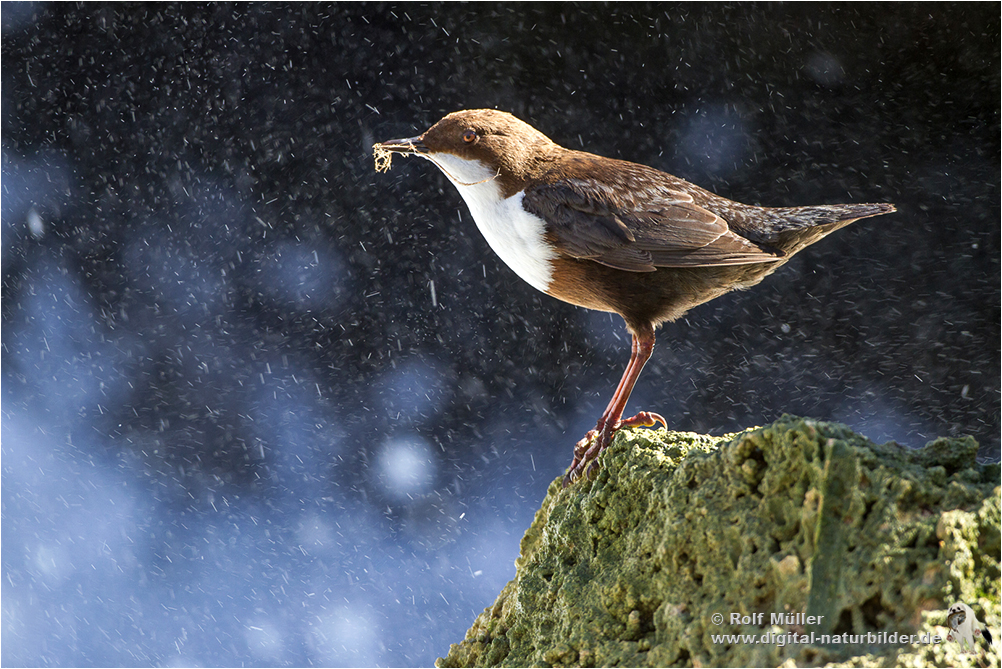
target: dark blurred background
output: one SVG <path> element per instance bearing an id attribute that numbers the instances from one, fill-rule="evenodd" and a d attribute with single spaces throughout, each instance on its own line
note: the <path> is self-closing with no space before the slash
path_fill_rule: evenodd
<path id="1" fill-rule="evenodd" d="M 419 133 L 446 112 L 489 106 L 513 112 L 565 146 L 651 165 L 742 202 L 771 205 L 893 201 L 899 213 L 859 222 L 803 252 L 757 288 L 718 299 L 665 328 L 628 409 L 658 410 L 677 429 L 719 434 L 769 422 L 786 412 L 843 422 L 873 439 L 917 447 L 940 435 L 974 435 L 986 460 L 999 459 L 1000 407 L 1000 16 L 997 4 L 734 5 L 404 4 L 211 5 L 2 4 L 2 659 L 3 665 L 428 665 L 448 650 L 512 575 L 519 542 L 545 492 L 610 398 L 630 352 L 620 319 L 561 304 L 524 284 L 492 254 L 450 183 L 428 163 L 398 158 L 387 175 L 373 172 L 372 142 Z"/>

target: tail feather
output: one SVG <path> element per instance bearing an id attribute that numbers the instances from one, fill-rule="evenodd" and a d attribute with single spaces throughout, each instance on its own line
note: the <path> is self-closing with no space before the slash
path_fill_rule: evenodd
<path id="1" fill-rule="evenodd" d="M 789 256 L 814 243 L 831 233 L 859 219 L 890 213 L 896 210 L 893 204 L 853 204 L 768 208 L 758 209 L 753 220 L 729 220 L 741 235 L 748 239 L 778 252 L 783 256 Z"/>
<path id="2" fill-rule="evenodd" d="M 843 222 L 847 224 L 853 221 L 896 211 L 894 205 L 887 203 L 877 203 L 875 204 L 851 204 L 810 206 L 775 208 L 769 208 L 769 222 L 767 228 L 769 233 L 774 234 Z"/>

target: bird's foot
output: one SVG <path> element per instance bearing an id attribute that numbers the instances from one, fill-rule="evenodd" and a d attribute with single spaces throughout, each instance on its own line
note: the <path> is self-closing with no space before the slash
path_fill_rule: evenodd
<path id="1" fill-rule="evenodd" d="M 624 427 L 630 428 L 635 427 L 651 427 L 660 422 L 667 430 L 667 423 L 665 418 L 658 413 L 642 411 L 632 417 L 622 420 L 616 425 L 616 429 Z"/>
<path id="2" fill-rule="evenodd" d="M 580 476 L 580 467 L 585 461 L 593 441 L 599 434 L 600 425 L 598 427 L 587 432 L 585 436 L 575 444 L 573 451 L 573 459 L 570 469 L 563 479 L 563 487 L 565 488 Z"/>
<path id="3" fill-rule="evenodd" d="M 580 479 L 583 475 L 593 479 L 598 467 L 597 456 L 610 445 L 615 434 L 620 428 L 650 427 L 659 422 L 667 428 L 666 420 L 659 414 L 645 411 L 626 419 L 604 425 L 600 423 L 595 430 L 591 430 L 575 445 L 573 461 L 569 470 L 563 479 L 564 488 Z"/>

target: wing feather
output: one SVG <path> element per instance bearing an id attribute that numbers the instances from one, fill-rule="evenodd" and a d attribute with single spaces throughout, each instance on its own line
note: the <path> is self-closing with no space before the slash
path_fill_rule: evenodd
<path id="1" fill-rule="evenodd" d="M 776 260 L 783 253 L 750 241 L 730 230 L 725 219 L 695 204 L 690 194 L 662 187 L 640 187 L 636 184 L 624 184 L 614 187 L 595 179 L 563 179 L 527 188 L 522 207 L 546 221 L 548 239 L 560 253 L 576 258 L 589 259 L 624 271 L 643 272 L 655 271 L 657 267 L 689 267 L 759 263 Z"/>

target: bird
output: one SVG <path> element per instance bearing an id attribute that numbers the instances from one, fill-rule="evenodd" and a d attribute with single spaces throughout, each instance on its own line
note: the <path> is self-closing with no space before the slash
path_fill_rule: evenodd
<path id="1" fill-rule="evenodd" d="M 967 653 L 972 653 L 975 648 L 975 636 L 981 636 L 990 648 L 993 644 L 992 635 L 986 626 L 978 621 L 975 612 L 965 603 L 956 603 L 948 609 L 947 621 L 951 631 L 947 636 L 947 641 L 956 641 Z"/>
<path id="2" fill-rule="evenodd" d="M 508 112 L 490 109 L 469 109 L 448 114 L 418 136 L 381 142 L 373 146 L 377 171 L 388 171 L 393 155 L 417 156 L 433 163 L 457 189 L 490 247 L 512 271 L 533 287 L 557 299 L 587 309 L 620 314 L 632 339 L 630 361 L 597 425 L 574 445 L 572 462 L 562 481 L 565 488 L 585 475 L 592 479 L 597 472 L 598 456 L 621 428 L 667 426 L 664 416 L 647 410 L 623 419 L 626 403 L 654 348 L 656 327 L 677 319 L 691 309 L 735 289 L 751 288 L 790 259 L 795 253 L 856 220 L 896 211 L 892 204 L 843 204 L 791 207 L 760 207 L 729 200 L 680 178 L 648 166 L 565 148 Z"/>

